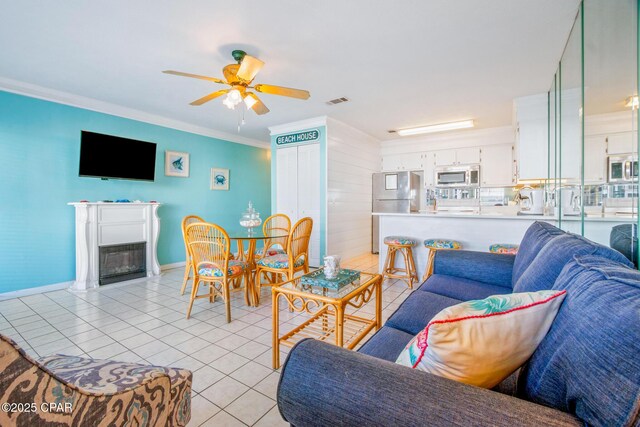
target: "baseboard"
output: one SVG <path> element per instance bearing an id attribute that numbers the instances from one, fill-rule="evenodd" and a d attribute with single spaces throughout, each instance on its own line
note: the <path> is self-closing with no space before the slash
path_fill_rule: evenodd
<path id="1" fill-rule="evenodd" d="M 69 282 L 64 282 L 47 285 L 8 292 L 4 293 L 0 293 L 0 301 L 28 296 L 43 293 L 55 291 L 69 288 L 73 283 L 73 281 L 67 281 Z"/>
<path id="2" fill-rule="evenodd" d="M 164 271 L 176 268 L 184 267 L 186 264 L 186 262 L 182 261 L 184 262 L 179 262 L 162 265 L 160 266 L 161 271 Z"/>
<path id="3" fill-rule="evenodd" d="M 25 289 L 24 289 L 2 293 L 0 293 L 0 301 L 22 297 L 65 289 L 69 288 L 74 282 L 72 281 L 58 283 Z M 161 265 L 159 270 L 164 271 L 185 266 L 186 262 L 179 262 Z M 137 280 L 146 280 L 146 277 L 141 279 L 134 279 Z"/>

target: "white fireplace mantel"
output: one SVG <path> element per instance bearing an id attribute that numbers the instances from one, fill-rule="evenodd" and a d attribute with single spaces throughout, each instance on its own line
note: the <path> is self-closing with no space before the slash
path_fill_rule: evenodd
<path id="1" fill-rule="evenodd" d="M 74 202 L 68 204 L 75 207 L 76 225 L 76 278 L 71 287 L 74 290 L 86 290 L 99 287 L 99 246 L 146 242 L 146 254 L 147 276 L 152 277 L 160 274 L 160 268 L 157 258 L 157 246 L 160 228 L 160 222 L 157 211 L 161 204 L 155 203 L 114 203 L 100 202 L 94 203 Z"/>

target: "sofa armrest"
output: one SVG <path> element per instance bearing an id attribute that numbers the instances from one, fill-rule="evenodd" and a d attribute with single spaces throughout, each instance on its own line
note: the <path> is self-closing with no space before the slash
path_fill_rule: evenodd
<path id="1" fill-rule="evenodd" d="M 460 250 L 437 250 L 435 254 L 434 266 L 433 273 L 458 277 L 504 287 L 512 289 L 512 272 L 515 255 L 507 254 L 498 254 L 483 252 Z"/>
<path id="2" fill-rule="evenodd" d="M 278 407 L 283 418 L 296 427 L 361 425 L 374 426 L 470 425 L 519 426 L 566 426 L 581 425 L 580 421 L 569 414 L 513 397 L 453 381 L 331 345 L 320 341 L 308 339 L 300 342 L 292 349 L 283 368 L 277 394 Z"/>

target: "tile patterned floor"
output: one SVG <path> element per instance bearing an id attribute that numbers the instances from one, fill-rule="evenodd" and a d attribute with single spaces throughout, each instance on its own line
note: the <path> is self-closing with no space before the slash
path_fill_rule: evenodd
<path id="1" fill-rule="evenodd" d="M 64 290 L 0 301 L 0 333 L 9 336 L 30 354 L 37 357 L 56 353 L 147 364 L 183 367 L 193 371 L 192 417 L 189 426 L 274 426 L 287 425 L 280 416 L 275 401 L 279 372 L 271 369 L 271 311 L 270 288 L 263 288 L 260 307 L 246 307 L 241 291 L 232 295 L 232 323 L 226 324 L 223 304 L 219 299 L 211 305 L 206 298 L 195 301 L 191 319 L 185 320 L 188 298 L 179 294 L 183 272 L 181 268 L 166 271 L 159 277 L 121 284 L 113 284 L 85 293 L 74 293 Z M 389 316 L 410 293 L 405 283 L 387 280 L 383 286 L 383 321 Z M 343 263 L 343 267 L 377 272 L 378 256 L 367 254 Z M 284 308 L 281 313 L 282 331 L 295 327 L 303 319 Z M 354 312 L 361 316 L 373 318 L 375 308 L 373 301 Z M 287 348 L 280 359 L 285 360 Z"/>

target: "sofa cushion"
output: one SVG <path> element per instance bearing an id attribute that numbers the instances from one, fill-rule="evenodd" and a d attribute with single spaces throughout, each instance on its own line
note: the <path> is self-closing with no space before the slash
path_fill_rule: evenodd
<path id="1" fill-rule="evenodd" d="M 505 254 L 495 254 L 484 252 L 461 250 L 454 251 L 450 250 L 440 250 L 435 253 L 434 268 L 433 273 L 438 274 L 442 274 L 501 286 L 507 288 L 511 291 L 512 287 L 512 272 L 515 259 L 515 255 Z"/>
<path id="2" fill-rule="evenodd" d="M 414 336 L 389 326 L 384 326 L 374 334 L 358 351 L 358 352 L 372 356 L 381 359 L 394 362 L 407 344 Z"/>
<path id="3" fill-rule="evenodd" d="M 425 291 L 413 291 L 396 311 L 387 321 L 384 325 L 389 326 L 410 334 L 412 338 L 426 326 L 433 317 L 443 309 L 461 302 L 460 300 Z"/>
<path id="4" fill-rule="evenodd" d="M 575 259 L 566 265 L 552 289 L 567 289 L 567 296 L 549 332 L 524 368 L 521 376 L 520 389 L 522 396 L 529 400 L 575 414 L 587 425 L 638 425 L 640 409 L 640 321 L 640 273 L 621 264 L 600 257 L 584 256 Z"/>
<path id="5" fill-rule="evenodd" d="M 564 234 L 565 232 L 554 226 L 548 223 L 540 221 L 536 221 L 528 228 L 523 238 L 514 262 L 512 274 L 512 284 L 515 285 L 525 271 L 536 257 L 540 251 L 553 237 Z"/>
<path id="6" fill-rule="evenodd" d="M 576 256 L 589 255 L 596 255 L 620 262 L 628 266 L 633 266 L 621 253 L 605 246 L 596 243 L 577 235 L 567 233 L 552 238 L 540 251 L 536 257 L 514 285 L 513 292 L 530 292 L 547 289 L 551 289 L 564 266 Z"/>
<path id="7" fill-rule="evenodd" d="M 396 363 L 460 382 L 485 388 L 492 388 L 508 377 L 528 359 L 546 335 L 565 297 L 566 291 L 545 290 L 537 292 L 496 295 L 480 300 L 467 301 L 445 309 L 436 315 L 422 331 L 416 335 L 399 356 Z"/>
<path id="8" fill-rule="evenodd" d="M 510 289 L 500 286 L 488 284 L 458 277 L 440 274 L 433 274 L 418 290 L 425 291 L 433 293 L 463 301 L 478 299 L 483 299 L 491 295 L 512 293 Z"/>

